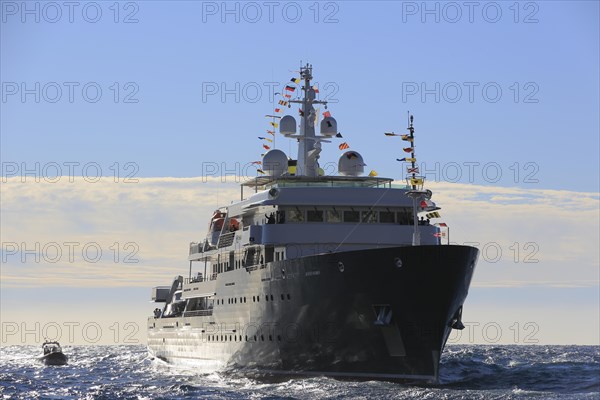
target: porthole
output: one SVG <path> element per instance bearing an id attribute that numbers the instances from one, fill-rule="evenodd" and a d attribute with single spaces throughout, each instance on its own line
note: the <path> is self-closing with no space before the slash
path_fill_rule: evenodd
<path id="1" fill-rule="evenodd" d="M 345 268 L 344 263 L 340 261 L 338 263 L 338 269 L 340 272 L 344 272 Z"/>
<path id="2" fill-rule="evenodd" d="M 287 299 L 290 300 L 291 300 L 291 298 L 290 294 L 287 294 Z"/>
<path id="3" fill-rule="evenodd" d="M 281 300 L 285 300 L 285 298 L 284 294 L 281 294 Z"/>
<path id="4" fill-rule="evenodd" d="M 271 297 L 270 295 L 271 299 L 272 302 L 274 299 L 274 297 L 271 293 Z"/>

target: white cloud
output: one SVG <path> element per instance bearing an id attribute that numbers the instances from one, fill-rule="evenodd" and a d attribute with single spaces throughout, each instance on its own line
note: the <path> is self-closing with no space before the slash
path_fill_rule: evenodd
<path id="1" fill-rule="evenodd" d="M 481 254 L 473 286 L 497 287 L 532 285 L 561 286 L 597 286 L 599 279 L 599 255 L 598 251 L 600 214 L 598 193 L 591 193 L 536 189 L 509 188 L 443 183 L 434 183 L 430 185 L 434 193 L 434 199 L 443 206 L 442 215 L 451 228 L 451 241 L 459 243 L 478 242 Z"/>
<path id="2" fill-rule="evenodd" d="M 220 200 L 239 197 L 239 190 L 235 184 L 225 185 L 211 180 L 172 178 L 140 178 L 138 183 L 116 183 L 109 179 L 94 183 L 78 180 L 72 183 L 65 179 L 55 183 L 22 183 L 15 179 L 2 184 L 2 229 L 3 257 L 2 284 L 14 286 L 147 286 L 162 284 L 186 267 L 189 242 L 201 239 L 206 232 L 208 219 L 217 205 L 217 192 Z M 7 245 L 14 247 L 14 242 L 20 248 L 34 249 L 38 242 L 42 255 L 37 263 L 34 255 L 27 255 L 25 264 L 19 254 L 6 255 Z M 101 249 L 103 257 L 100 261 L 94 262 L 97 247 Z M 56 246 L 51 243 L 57 243 L 62 255 L 57 262 L 52 262 L 57 257 Z M 74 257 L 70 260 L 69 249 L 74 249 Z M 81 254 L 85 245 L 90 255 Z"/>

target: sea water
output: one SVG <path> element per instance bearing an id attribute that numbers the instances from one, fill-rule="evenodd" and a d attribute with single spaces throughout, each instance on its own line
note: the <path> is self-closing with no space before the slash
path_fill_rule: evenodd
<path id="1" fill-rule="evenodd" d="M 148 356 L 145 346 L 64 346 L 63 350 L 70 358 L 67 366 L 45 366 L 37 360 L 41 352 L 41 346 L 7 346 L 0 349 L 0 397 L 7 399 L 278 399 L 529 399 L 600 399 L 600 346 L 534 346 L 512 345 L 507 346 L 451 345 L 443 352 L 439 384 L 404 384 L 376 381 L 357 382 L 353 381 L 341 381 L 324 377 L 296 378 L 267 382 L 236 376 L 223 372 L 200 374 L 191 369 L 176 368 Z"/>

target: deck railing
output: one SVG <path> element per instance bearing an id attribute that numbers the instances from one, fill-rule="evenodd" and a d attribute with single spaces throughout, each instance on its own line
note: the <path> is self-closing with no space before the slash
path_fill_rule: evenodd
<path id="1" fill-rule="evenodd" d="M 208 281 L 212 281 L 217 279 L 217 273 L 213 273 L 205 277 L 201 276 L 197 276 L 190 278 L 184 278 L 184 283 L 187 284 L 203 282 Z"/>
<path id="2" fill-rule="evenodd" d="M 187 311 L 183 313 L 183 317 L 187 317 L 204 316 L 209 316 L 213 314 L 213 310 L 211 309 L 207 310 L 201 310 Z"/>

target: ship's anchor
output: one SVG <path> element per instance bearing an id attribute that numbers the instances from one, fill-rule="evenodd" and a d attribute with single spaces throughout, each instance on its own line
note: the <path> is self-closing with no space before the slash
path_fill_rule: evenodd
<path id="1" fill-rule="evenodd" d="M 449 326 L 453 329 L 459 330 L 463 330 L 465 327 L 461 320 L 462 318 L 462 311 L 463 307 L 461 306 L 460 306 L 455 313 L 451 320 Z"/>

